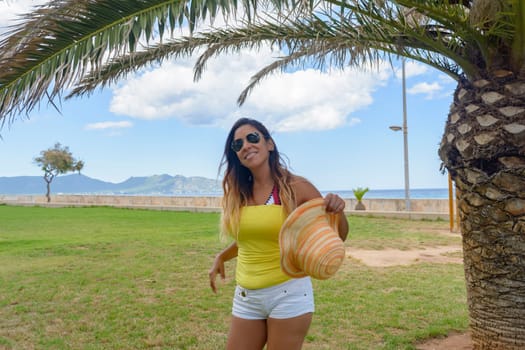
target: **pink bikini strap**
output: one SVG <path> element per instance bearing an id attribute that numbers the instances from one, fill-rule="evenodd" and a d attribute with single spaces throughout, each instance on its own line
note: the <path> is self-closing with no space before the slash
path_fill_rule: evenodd
<path id="1" fill-rule="evenodd" d="M 274 204 L 278 205 L 282 204 L 281 203 L 279 195 L 279 191 L 277 185 L 274 185 L 272 192 L 273 200 L 274 200 Z"/>

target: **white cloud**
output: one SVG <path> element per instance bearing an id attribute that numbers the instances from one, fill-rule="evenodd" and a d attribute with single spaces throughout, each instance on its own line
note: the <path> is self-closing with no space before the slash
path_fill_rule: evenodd
<path id="1" fill-rule="evenodd" d="M 236 101 L 239 94 L 249 82 L 251 76 L 283 53 L 262 48 L 258 51 L 245 51 L 237 55 L 224 55 L 210 60 L 201 80 L 193 83 L 193 66 L 196 58 L 173 61 L 167 61 L 161 66 L 148 69 L 128 78 L 114 89 L 110 109 L 113 113 L 134 118 L 153 120 L 158 119 L 175 118 L 187 124 L 224 126 L 229 127 L 233 121 L 240 116 L 251 116 L 264 122 L 276 131 L 315 130 L 330 129 L 345 125 L 351 126 L 361 121 L 357 118 L 353 117 L 353 113 L 373 103 L 372 92 L 380 86 L 385 84 L 391 74 L 389 66 L 384 65 L 376 72 L 351 69 L 340 71 L 323 72 L 312 69 L 273 75 L 268 77 L 259 84 L 248 98 L 244 106 L 238 107 Z M 48 0 L 0 0 L 0 25 L 4 25 L 17 14 L 30 11 L 33 6 L 48 2 Z M 130 122 L 106 122 L 86 125 L 86 130 L 119 129 L 133 126 Z M 223 25 L 225 20 L 218 18 L 214 25 Z M 412 71 L 413 64 L 409 62 L 406 69 Z M 206 23 L 201 23 L 201 27 L 206 27 Z M 414 72 L 422 68 L 415 67 Z"/>
<path id="2" fill-rule="evenodd" d="M 355 119 L 349 121 L 350 116 L 358 110 L 372 104 L 372 92 L 388 78 L 388 69 L 385 65 L 384 70 L 374 74 L 352 69 L 341 71 L 322 72 L 312 69 L 271 76 L 257 89 L 253 93 L 246 105 L 246 109 L 254 114 L 262 115 L 267 121 L 271 121 L 276 131 L 317 130 L 331 129 L 346 125 L 355 125 Z"/>
<path id="3" fill-rule="evenodd" d="M 245 51 L 237 55 L 224 55 L 210 60 L 201 80 L 193 83 L 193 59 L 167 62 L 163 65 L 130 78 L 115 90 L 110 109 L 114 113 L 142 119 L 176 118 L 188 124 L 230 126 L 232 122 L 240 116 L 248 116 L 261 120 L 275 131 L 314 130 L 330 129 L 345 125 L 355 125 L 357 119 L 349 119 L 354 112 L 373 103 L 372 92 L 380 86 L 385 84 L 391 73 L 389 68 L 385 63 L 376 73 L 353 69 L 324 72 L 312 69 L 271 75 L 262 81 L 252 92 L 242 107 L 237 106 L 236 101 L 239 94 L 248 83 L 251 76 L 275 59 L 281 53 L 262 48 L 259 52 Z"/>
<path id="4" fill-rule="evenodd" d="M 410 94 L 419 94 L 426 95 L 425 98 L 430 99 L 447 96 L 448 98 L 448 95 L 443 94 L 444 86 L 454 81 L 443 74 L 439 74 L 438 78 L 439 82 L 422 82 L 414 84 L 411 88 L 407 88 L 407 92 Z M 406 61 L 405 68 L 406 79 L 420 76 L 428 76 L 432 71 L 427 65 L 414 61 Z M 395 71 L 396 78 L 402 79 L 401 66 Z M 432 79 L 435 79 L 435 75 L 432 75 Z"/>
<path id="5" fill-rule="evenodd" d="M 349 126 L 353 126 L 358 124 L 361 123 L 361 119 L 359 118 L 351 118 L 349 122 Z"/>
<path id="6" fill-rule="evenodd" d="M 425 65 L 416 61 L 412 61 L 410 60 L 405 62 L 405 75 L 407 79 L 410 78 L 426 74 L 429 70 L 428 66 Z M 402 69 L 400 65 L 395 71 L 395 75 L 397 79 L 402 79 Z"/>
<path id="7" fill-rule="evenodd" d="M 111 102 L 110 110 L 115 113 L 141 119 L 153 119 L 176 118 L 190 124 L 213 124 L 216 119 L 223 118 L 236 108 L 236 94 L 241 91 L 242 84 L 247 82 L 249 78 L 248 72 L 257 71 L 255 62 L 260 61 L 259 57 L 252 55 L 250 60 L 244 61 L 233 55 L 229 60 L 222 58 L 210 62 L 202 80 L 198 82 L 193 81 L 193 60 L 180 60 L 176 62 L 167 62 L 161 67 L 149 70 L 129 79 L 122 85 L 114 90 L 114 96 Z"/>
<path id="8" fill-rule="evenodd" d="M 5 32 L 7 26 L 17 24 L 21 14 L 28 13 L 33 8 L 31 7 L 43 4 L 50 0 L 0 0 L 0 33 Z"/>
<path id="9" fill-rule="evenodd" d="M 431 83 L 423 82 L 421 83 L 415 84 L 415 85 L 406 91 L 410 94 L 425 94 L 428 99 L 432 98 L 444 89 L 443 88 L 438 82 Z"/>
<path id="10" fill-rule="evenodd" d="M 128 121 L 114 122 L 108 121 L 106 122 L 102 122 L 87 124 L 85 127 L 86 130 L 97 130 L 116 129 L 129 128 L 133 126 L 133 123 L 132 123 Z"/>

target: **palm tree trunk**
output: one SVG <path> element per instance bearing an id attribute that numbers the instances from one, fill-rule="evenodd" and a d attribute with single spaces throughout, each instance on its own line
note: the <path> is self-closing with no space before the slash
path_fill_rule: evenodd
<path id="1" fill-rule="evenodd" d="M 518 79 L 507 73 L 489 80 L 479 80 L 474 82 L 462 81 L 457 87 L 439 152 L 441 158 L 456 184 L 462 236 L 468 308 L 474 349 L 525 349 L 525 81 Z"/>

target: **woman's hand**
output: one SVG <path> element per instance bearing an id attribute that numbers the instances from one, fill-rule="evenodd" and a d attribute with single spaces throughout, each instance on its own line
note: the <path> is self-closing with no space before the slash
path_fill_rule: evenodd
<path id="1" fill-rule="evenodd" d="M 324 202 L 326 209 L 327 212 L 338 213 L 343 213 L 346 204 L 344 200 L 339 196 L 337 194 L 329 193 L 324 197 Z"/>
<path id="2" fill-rule="evenodd" d="M 211 288 L 214 293 L 217 293 L 216 281 L 216 277 L 218 273 L 223 281 L 224 279 L 225 281 L 225 273 L 224 262 L 220 254 L 218 255 L 217 255 L 214 261 L 213 265 L 209 271 L 209 275 L 210 285 Z"/>
<path id="3" fill-rule="evenodd" d="M 349 230 L 347 218 L 344 214 L 345 202 L 342 198 L 335 194 L 329 193 L 324 198 L 324 202 L 326 209 L 327 213 L 341 214 L 339 219 L 338 230 L 339 237 L 344 241 L 346 240 Z"/>
<path id="4" fill-rule="evenodd" d="M 225 262 L 226 262 L 236 257 L 238 253 L 238 248 L 236 242 L 233 242 L 216 256 L 213 264 L 209 272 L 210 287 L 214 293 L 217 293 L 216 280 L 217 274 L 219 274 L 222 280 L 225 281 Z"/>

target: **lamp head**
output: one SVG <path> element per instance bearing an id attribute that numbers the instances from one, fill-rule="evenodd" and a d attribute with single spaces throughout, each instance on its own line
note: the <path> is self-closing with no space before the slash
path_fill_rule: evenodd
<path id="1" fill-rule="evenodd" d="M 398 131 L 402 130 L 402 127 L 401 126 L 393 125 L 394 126 L 389 126 L 390 129 L 394 131 Z"/>

